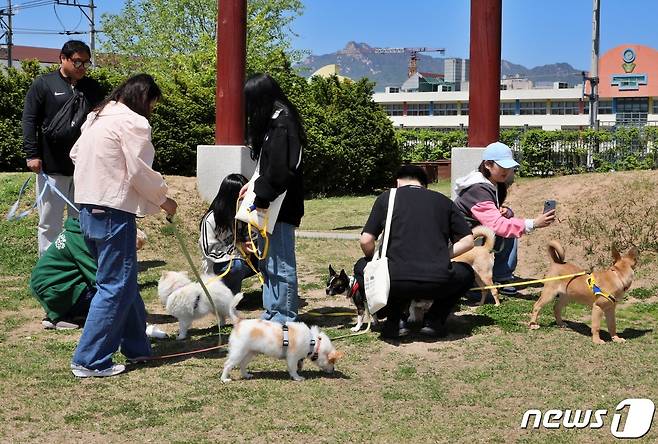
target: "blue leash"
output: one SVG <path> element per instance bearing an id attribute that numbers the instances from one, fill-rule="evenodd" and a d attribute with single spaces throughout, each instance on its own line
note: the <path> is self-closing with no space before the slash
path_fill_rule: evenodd
<path id="1" fill-rule="evenodd" d="M 49 187 L 59 196 L 72 208 L 79 213 L 79 209 L 55 186 L 50 181 L 50 177 L 41 171 L 39 174 L 44 180 L 44 186 L 34 203 L 26 210 L 16 214 L 22 197 L 25 192 L 32 177 L 30 175 L 21 187 L 19 193 L 18 198 L 12 206 L 6 216 L 6 220 L 9 221 L 19 220 L 30 214 L 38 205 L 42 200 L 46 190 Z"/>

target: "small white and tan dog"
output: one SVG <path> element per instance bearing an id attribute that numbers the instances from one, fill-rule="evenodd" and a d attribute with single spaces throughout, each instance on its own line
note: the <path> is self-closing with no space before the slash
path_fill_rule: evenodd
<path id="1" fill-rule="evenodd" d="M 292 379 L 297 382 L 305 379 L 297 373 L 302 370 L 304 359 L 308 357 L 322 370 L 327 373 L 333 372 L 336 361 L 343 356 L 342 352 L 336 351 L 327 335 L 319 330 L 317 326 L 310 327 L 301 322 L 286 322 L 287 331 L 285 334 L 283 325 L 275 322 L 257 319 L 241 320 L 234 326 L 229 338 L 229 352 L 221 377 L 222 383 L 231 381 L 229 374 L 236 365 L 240 365 L 241 377 L 249 380 L 253 375 L 247 372 L 247 365 L 255 355 L 262 354 L 286 360 L 288 371 Z M 288 343 L 283 345 L 286 338 Z"/>
<path id="2" fill-rule="evenodd" d="M 169 314 L 177 318 L 179 322 L 179 333 L 176 339 L 181 340 L 187 338 L 187 332 L 193 321 L 209 314 L 214 314 L 213 309 L 200 284 L 190 280 L 186 272 L 164 271 L 158 283 L 158 294 L 161 302 Z M 243 293 L 233 295 L 230 289 L 219 279 L 214 279 L 215 275 L 203 275 L 202 278 L 217 310 L 220 317 L 220 326 L 224 325 L 228 317 L 234 324 L 238 321 L 237 305 L 243 297 Z"/>

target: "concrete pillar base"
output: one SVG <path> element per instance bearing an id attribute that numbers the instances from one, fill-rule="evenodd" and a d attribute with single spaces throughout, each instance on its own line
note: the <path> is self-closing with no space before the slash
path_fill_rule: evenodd
<path id="1" fill-rule="evenodd" d="M 226 176 L 233 173 L 239 173 L 245 175 L 248 179 L 252 176 L 257 163 L 250 158 L 250 151 L 247 147 L 238 145 L 199 145 L 197 148 L 197 186 L 200 196 L 207 202 L 211 202 L 216 195 L 221 183 Z"/>
<path id="2" fill-rule="evenodd" d="M 484 147 L 458 147 L 456 148 L 452 148 L 451 161 L 451 197 L 454 201 L 456 197 L 454 190 L 456 179 L 466 175 L 477 168 L 481 162 L 482 158 L 482 154 L 485 149 Z"/>

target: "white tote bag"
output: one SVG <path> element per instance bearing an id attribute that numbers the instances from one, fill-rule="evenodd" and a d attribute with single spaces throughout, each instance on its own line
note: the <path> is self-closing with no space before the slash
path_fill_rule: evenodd
<path id="1" fill-rule="evenodd" d="M 396 188 L 390 190 L 383 242 L 381 248 L 381 256 L 377 248 L 371 261 L 365 266 L 364 273 L 364 280 L 365 292 L 369 311 L 372 315 L 382 308 L 387 304 L 390 288 L 390 278 L 388 264 L 388 260 L 386 254 L 389 238 L 391 222 L 396 192 Z"/>
<path id="2" fill-rule="evenodd" d="M 255 210 L 254 201 L 256 197 L 254 190 L 254 186 L 256 179 L 260 176 L 259 172 L 260 166 L 260 156 L 253 175 L 248 183 L 248 187 L 243 199 L 237 212 L 235 218 L 256 227 L 260 230 L 266 229 L 267 233 L 272 234 L 284 199 L 286 195 L 286 190 L 272 201 L 267 209 Z M 302 150 L 300 146 L 299 156 L 296 168 L 300 167 L 302 156 Z"/>
<path id="3" fill-rule="evenodd" d="M 248 187 L 243 199 L 237 212 L 235 218 L 256 227 L 260 230 L 265 229 L 270 235 L 273 231 L 286 193 L 285 191 L 269 204 L 271 205 L 266 209 L 253 209 L 254 201 L 256 197 L 254 190 L 254 184 L 259 175 L 259 162 L 252 177 L 248 183 Z"/>

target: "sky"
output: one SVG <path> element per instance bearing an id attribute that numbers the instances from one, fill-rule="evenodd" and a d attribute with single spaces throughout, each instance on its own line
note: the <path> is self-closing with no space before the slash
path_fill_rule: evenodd
<path id="1" fill-rule="evenodd" d="M 304 2 L 304 13 L 291 24 L 293 47 L 318 55 L 333 52 L 343 48 L 348 41 L 364 42 L 376 47 L 438 47 L 446 49 L 445 57 L 469 58 L 469 38 L 470 0 L 308 0 Z M 502 58 L 529 68 L 550 63 L 567 62 L 577 69 L 589 69 L 591 54 L 592 0 L 503 0 Z M 658 0 L 601 0 L 600 40 L 600 53 L 624 43 L 643 44 L 658 49 L 658 33 L 655 29 L 658 6 Z M 88 35 L 72 36 L 54 34 L 63 30 L 88 30 L 88 22 L 77 7 L 50 4 L 21 10 L 14 16 L 15 44 L 60 48 L 68 38 L 80 38 L 88 42 Z M 120 12 L 124 0 L 96 0 L 96 15 Z M 12 0 L 14 5 L 36 3 L 36 0 Z M 54 32 L 51 34 L 33 34 L 44 31 Z M 7 0 L 0 0 L 0 4 L 6 4 Z"/>

